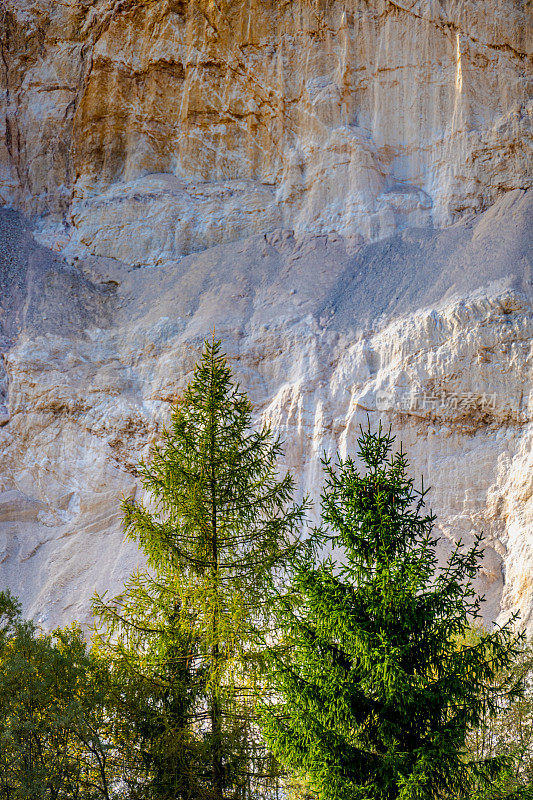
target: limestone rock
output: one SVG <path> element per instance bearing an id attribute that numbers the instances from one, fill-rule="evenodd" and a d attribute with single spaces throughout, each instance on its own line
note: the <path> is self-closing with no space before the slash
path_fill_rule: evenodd
<path id="1" fill-rule="evenodd" d="M 2 12 L 0 90 L 6 112 L 0 118 L 0 198 L 42 217 L 43 240 L 60 250 L 70 241 L 72 249 L 149 265 L 280 226 L 302 232 L 337 232 L 348 238 L 379 239 L 407 226 L 442 225 L 487 207 L 504 192 L 529 186 L 531 171 L 530 19 L 524 0 L 479 3 L 475 0 L 337 0 L 330 2 L 259 0 L 153 0 L 94 0 L 58 2 L 39 0 L 5 0 Z"/>
<path id="2" fill-rule="evenodd" d="M 337 235 L 296 235 L 284 228 L 215 247 L 158 268 L 136 268 L 105 258 L 79 259 L 76 270 L 31 240 L 13 212 L 4 213 L 4 256 L 18 277 L 18 301 L 10 312 L 18 326 L 5 355 L 7 424 L 0 428 L 2 476 L 0 503 L 0 580 L 22 596 L 26 609 L 47 624 L 87 618 L 91 592 L 118 589 L 139 555 L 121 540 L 119 496 L 138 493 L 136 466 L 168 417 L 169 405 L 189 379 L 205 335 L 215 324 L 239 381 L 251 394 L 258 420 L 269 421 L 286 439 L 284 463 L 298 476 L 299 490 L 317 497 L 321 483 L 320 454 L 352 451 L 360 423 L 390 422 L 411 456 L 414 471 L 433 487 L 430 498 L 440 522 L 442 555 L 459 536 L 467 544 L 475 531 L 486 531 L 485 560 L 478 587 L 487 594 L 486 617 L 492 619 L 520 609 L 525 625 L 533 625 L 533 569 L 532 368 L 531 200 L 528 193 L 516 191 L 473 219 L 439 231 L 410 229 L 352 252 L 350 244 Z M 74 315 L 65 311 L 77 303 Z"/>
<path id="3" fill-rule="evenodd" d="M 239 378 L 254 400 L 258 420 L 267 420 L 286 437 L 286 464 L 298 475 L 299 490 L 319 494 L 321 452 L 352 449 L 360 422 L 389 421 L 412 455 L 414 470 L 433 485 L 432 502 L 443 530 L 442 555 L 454 539 L 484 528 L 488 540 L 480 586 L 487 594 L 488 620 L 520 609 L 524 624 L 533 627 L 531 276 L 531 22 L 526 0 L 221 0 L 3 0 L 0 16 L 0 207 L 0 244 L 0 581 L 21 595 L 26 610 L 47 625 L 87 618 L 92 590 L 117 589 L 139 557 L 120 532 L 119 498 L 139 492 L 136 467 L 168 416 L 170 402 L 187 382 L 204 337 L 215 324 Z"/>

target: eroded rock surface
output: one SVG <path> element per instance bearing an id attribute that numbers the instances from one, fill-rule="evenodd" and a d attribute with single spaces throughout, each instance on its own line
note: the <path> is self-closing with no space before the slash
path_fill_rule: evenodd
<path id="1" fill-rule="evenodd" d="M 439 516 L 444 554 L 453 539 L 484 529 L 488 540 L 480 587 L 487 595 L 488 620 L 520 609 L 524 625 L 533 626 L 531 276 L 531 25 L 526 0 L 82 0 L 4 0 L 0 9 L 0 206 L 0 409 L 0 580 L 22 596 L 26 611 L 48 624 L 86 618 L 92 591 L 118 588 L 139 557 L 120 532 L 119 498 L 139 492 L 135 466 L 168 417 L 169 403 L 188 381 L 203 340 L 215 324 L 239 378 L 255 403 L 258 418 L 270 421 L 286 437 L 286 463 L 298 476 L 300 491 L 319 494 L 321 452 L 352 449 L 360 422 L 390 421 L 412 456 L 414 470 L 434 486 L 430 500 Z"/>
<path id="2" fill-rule="evenodd" d="M 317 496 L 321 481 L 319 458 L 323 451 L 352 450 L 360 422 L 389 421 L 408 449 L 415 471 L 434 487 L 430 496 L 446 543 L 461 536 L 467 543 L 475 531 L 484 530 L 488 540 L 480 588 L 487 593 L 487 619 L 521 609 L 525 623 L 531 624 L 533 555 L 531 337 L 533 329 L 529 223 L 532 205 L 527 193 L 517 191 L 468 223 L 461 222 L 441 231 L 409 230 L 354 252 L 340 236 L 295 235 L 286 229 L 214 247 L 161 268 L 134 269 L 113 259 L 83 258 L 74 269 L 30 241 L 13 212 L 2 212 L 32 253 L 33 265 L 20 279 L 17 332 L 5 354 L 7 421 L 0 429 L 2 480 L 0 487 L 1 580 L 23 596 L 28 611 L 48 623 L 86 617 L 92 590 L 117 589 L 138 558 L 133 549 L 121 543 L 119 496 L 138 492 L 135 466 L 168 417 L 169 404 L 187 382 L 209 326 L 215 325 L 241 384 L 251 393 L 258 419 L 270 421 L 286 438 L 285 463 L 298 475 L 300 490 Z M 23 275 L 26 255 L 17 262 L 17 274 Z M 73 317 L 64 311 L 79 303 Z"/>
<path id="3" fill-rule="evenodd" d="M 156 264 L 210 246 L 281 227 L 303 232 L 336 232 L 355 242 L 380 239 L 406 226 L 442 225 L 487 207 L 503 192 L 530 185 L 531 111 L 530 17 L 526 1 L 432 0 L 221 0 L 66 0 L 4 0 L 0 36 L 0 82 L 6 113 L 0 116 L 0 197 L 42 217 L 43 240 L 76 253 L 80 250 L 141 265 Z"/>

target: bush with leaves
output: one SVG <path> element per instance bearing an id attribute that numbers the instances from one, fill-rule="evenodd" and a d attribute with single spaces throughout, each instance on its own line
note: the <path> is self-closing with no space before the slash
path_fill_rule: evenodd
<path id="1" fill-rule="evenodd" d="M 485 717 L 479 727 L 470 732 L 468 739 L 468 750 L 472 758 L 481 759 L 502 755 L 506 761 L 499 774 L 491 782 L 482 781 L 473 794 L 473 800 L 533 800 L 533 642 L 524 642 L 517 657 L 512 665 L 496 676 L 495 685 L 511 681 L 524 685 L 524 694 L 510 701 L 505 695 L 501 699 L 498 715 Z M 469 635 L 469 641 L 478 641 L 484 632 L 478 626 Z"/>
<path id="2" fill-rule="evenodd" d="M 109 675 L 106 667 L 88 650 L 81 630 L 74 626 L 48 634 L 41 633 L 31 621 L 25 621 L 21 616 L 19 603 L 8 593 L 0 592 L 0 798 L 7 800 L 78 798 L 86 800 L 109 800 L 116 782 L 120 759 L 108 738 L 107 712 Z"/>

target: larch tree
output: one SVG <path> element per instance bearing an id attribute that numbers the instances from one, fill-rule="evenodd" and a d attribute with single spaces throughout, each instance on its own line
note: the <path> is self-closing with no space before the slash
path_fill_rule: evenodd
<path id="1" fill-rule="evenodd" d="M 262 657 L 256 646 L 257 631 L 267 624 L 269 587 L 282 579 L 289 554 L 295 550 L 306 506 L 292 502 L 294 487 L 291 475 L 278 476 L 277 467 L 282 445 L 267 427 L 252 429 L 252 404 L 234 381 L 219 342 L 206 342 L 201 360 L 195 367 L 193 379 L 173 408 L 170 425 L 139 470 L 150 501 L 144 504 L 126 500 L 123 505 L 125 529 L 129 538 L 138 543 L 146 558 L 146 567 L 130 577 L 121 595 L 113 599 L 96 598 L 94 608 L 100 619 L 98 641 L 127 675 L 140 677 L 153 697 L 150 715 L 138 724 L 138 750 L 145 765 L 149 797 L 196 798 L 252 798 L 272 777 L 270 759 L 259 739 L 254 708 Z"/>
<path id="2" fill-rule="evenodd" d="M 424 490 L 416 491 L 404 452 L 394 452 L 394 437 L 380 428 L 377 433 L 363 432 L 358 441 L 362 470 L 350 456 L 335 465 L 324 459 L 326 478 L 322 499 L 322 528 L 316 531 L 295 563 L 291 587 L 277 598 L 279 646 L 268 651 L 273 694 L 263 711 L 263 732 L 277 758 L 307 785 L 319 800 L 422 800 L 469 797 L 475 788 L 501 770 L 502 758 L 472 758 L 467 751 L 467 734 L 521 690 L 519 686 L 495 681 L 496 675 L 510 665 L 518 652 L 518 641 L 510 625 L 487 632 L 470 644 L 458 644 L 481 611 L 472 583 L 483 551 L 479 535 L 469 550 L 459 542 L 442 569 L 437 562 L 433 514 L 424 512 Z"/>

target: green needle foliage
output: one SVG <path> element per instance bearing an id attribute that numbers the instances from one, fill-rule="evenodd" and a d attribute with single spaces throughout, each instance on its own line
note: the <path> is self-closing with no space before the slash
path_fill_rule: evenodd
<path id="1" fill-rule="evenodd" d="M 280 644 L 269 655 L 274 696 L 263 712 L 263 732 L 277 758 L 306 782 L 320 800 L 427 800 L 431 798 L 470 797 L 472 788 L 501 769 L 501 758 L 469 759 L 465 744 L 468 732 L 521 690 L 514 684 L 495 685 L 497 672 L 507 669 L 518 651 L 518 641 L 508 626 L 483 634 L 475 644 L 457 645 L 479 613 L 480 599 L 475 596 L 472 584 L 482 552 L 480 536 L 466 553 L 459 542 L 443 569 L 438 569 L 432 514 L 423 513 L 425 490 L 416 491 L 404 452 L 393 452 L 394 437 L 380 428 L 377 433 L 361 432 L 358 455 L 365 467 L 361 472 L 352 458 L 339 459 L 336 466 L 325 460 L 326 483 L 322 498 L 323 529 L 312 535 L 307 554 L 295 560 L 295 574 L 290 591 L 278 598 Z M 334 547 L 339 558 L 324 556 Z"/>
<path id="2" fill-rule="evenodd" d="M 148 505 L 125 500 L 123 507 L 127 535 L 140 546 L 147 558 L 147 568 L 130 577 L 122 594 L 112 601 L 97 597 L 94 608 L 102 623 L 98 642 L 124 674 L 144 680 L 151 713 L 131 714 L 131 727 L 137 730 L 136 750 L 146 767 L 147 794 L 152 798 L 246 798 L 256 796 L 275 774 L 258 736 L 254 707 L 262 657 L 255 647 L 256 631 L 267 624 L 268 586 L 281 580 L 303 518 L 305 505 L 292 505 L 293 481 L 289 474 L 280 479 L 275 468 L 282 446 L 266 426 L 258 431 L 251 428 L 252 405 L 234 382 L 218 341 L 206 342 L 202 358 L 186 391 L 173 408 L 170 425 L 141 471 L 143 485 L 150 498 Z"/>

